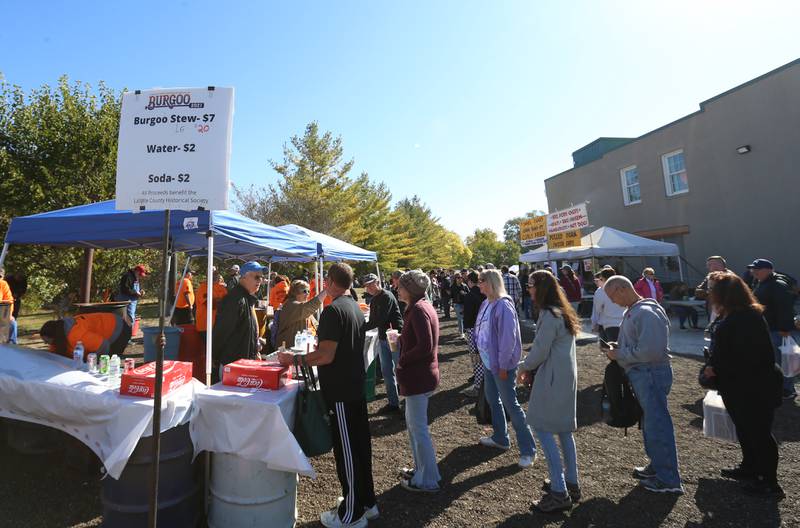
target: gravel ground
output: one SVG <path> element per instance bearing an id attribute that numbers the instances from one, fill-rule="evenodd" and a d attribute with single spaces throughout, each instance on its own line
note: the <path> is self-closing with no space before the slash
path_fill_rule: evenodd
<path id="1" fill-rule="evenodd" d="M 374 477 L 381 517 L 370 527 L 528 527 L 532 526 L 619 527 L 681 526 L 686 527 L 800 527 L 800 405 L 786 402 L 777 413 L 774 432 L 781 445 L 779 477 L 788 497 L 779 503 L 753 499 L 740 493 L 736 483 L 719 477 L 719 468 L 735 465 L 739 459 L 739 446 L 705 438 L 702 433 L 702 390 L 695 382 L 699 364 L 696 359 L 676 357 L 673 362 L 675 380 L 669 402 L 676 430 L 681 469 L 686 492 L 682 497 L 652 494 L 637 488 L 630 469 L 645 462 L 640 431 L 609 428 L 600 419 L 600 385 L 606 361 L 594 344 L 578 348 L 579 387 L 577 444 L 580 475 L 584 498 L 570 513 L 545 515 L 531 511 L 531 502 L 539 497 L 542 480 L 547 477 L 547 464 L 541 456 L 530 469 L 517 468 L 518 451 L 501 452 L 477 445 L 477 439 L 488 430 L 470 414 L 474 400 L 463 394 L 471 368 L 465 344 L 456 334 L 454 321 L 443 321 L 440 354 L 441 385 L 430 401 L 431 427 L 443 479 L 443 489 L 435 495 L 412 494 L 400 488 L 396 469 L 411 463 L 407 434 L 402 419 L 375 414 L 384 403 L 382 385 L 378 385 L 379 400 L 370 403 Z M 0 450 L 0 527 L 99 526 L 101 510 L 98 479 L 85 477 L 67 465 L 63 454 L 30 456 L 16 455 L 7 448 Z M 298 527 L 319 527 L 318 513 L 331 507 L 340 490 L 331 453 L 311 460 L 319 476 L 316 481 L 301 477 L 298 492 Z"/>

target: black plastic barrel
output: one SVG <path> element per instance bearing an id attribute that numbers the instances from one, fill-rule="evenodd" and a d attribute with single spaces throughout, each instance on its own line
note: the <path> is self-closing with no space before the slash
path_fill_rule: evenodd
<path id="1" fill-rule="evenodd" d="M 75 305 L 77 314 L 94 313 L 102 312 L 103 313 L 113 313 L 121 317 L 125 314 L 130 301 L 109 301 L 111 302 L 89 303 L 76 303 Z"/>
<path id="2" fill-rule="evenodd" d="M 162 432 L 159 477 L 158 526 L 166 528 L 196 527 L 202 513 L 201 490 L 202 481 L 199 462 L 192 463 L 193 449 L 188 423 Z M 102 497 L 103 509 L 103 526 L 109 528 L 139 528 L 147 526 L 148 517 L 152 453 L 152 436 L 140 439 L 118 481 L 108 476 L 103 481 Z"/>
<path id="3" fill-rule="evenodd" d="M 20 420 L 6 419 L 6 440 L 9 446 L 16 451 L 22 454 L 31 455 L 38 455 L 58 452 L 63 449 L 67 434 L 57 429 L 34 423 Z"/>

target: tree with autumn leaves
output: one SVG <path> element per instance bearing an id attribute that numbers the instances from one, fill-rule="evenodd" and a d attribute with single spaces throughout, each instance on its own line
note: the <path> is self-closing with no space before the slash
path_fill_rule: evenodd
<path id="1" fill-rule="evenodd" d="M 402 199 L 392 206 L 392 194 L 384 184 L 371 181 L 366 171 L 352 177 L 353 159 L 345 159 L 341 137 L 336 137 L 330 132 L 321 132 L 317 122 L 307 124 L 303 135 L 294 135 L 284 147 L 283 160 L 269 162 L 279 176 L 277 183 L 260 188 L 253 186 L 244 189 L 234 186 L 237 201 L 243 214 L 270 225 L 296 224 L 327 234 L 378 253 L 380 267 L 386 270 L 402 268 L 461 267 L 470 263 L 470 251 L 457 234 L 444 228 L 429 208 L 416 196 Z"/>

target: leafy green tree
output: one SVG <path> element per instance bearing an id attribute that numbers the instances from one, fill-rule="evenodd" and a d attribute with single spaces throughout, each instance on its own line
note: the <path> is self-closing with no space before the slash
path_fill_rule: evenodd
<path id="1" fill-rule="evenodd" d="M 116 157 L 121 96 L 101 82 L 96 90 L 82 82 L 70 83 L 67 77 L 61 77 L 55 87 L 45 85 L 26 94 L 20 87 L 0 81 L 0 233 L 5 233 L 12 218 L 105 200 L 113 198 L 115 191 Z M 25 273 L 29 278 L 29 289 L 25 305 L 32 306 L 52 301 L 54 297 L 76 294 L 79 286 L 81 250 L 48 248 L 35 246 L 11 246 L 5 266 L 8 271 Z M 115 285 L 120 274 L 134 262 L 147 262 L 150 257 L 143 251 L 111 252 L 98 251 L 95 256 L 94 283 L 99 289 Z"/>

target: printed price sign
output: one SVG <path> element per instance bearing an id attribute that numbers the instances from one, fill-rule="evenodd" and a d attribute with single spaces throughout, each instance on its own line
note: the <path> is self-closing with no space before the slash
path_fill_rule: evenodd
<path id="1" fill-rule="evenodd" d="M 589 228 L 589 223 L 586 205 L 587 204 L 583 203 L 573 207 L 559 211 L 554 212 L 547 215 L 547 233 L 550 234 L 585 228 Z"/>
<path id="2" fill-rule="evenodd" d="M 523 246 L 529 246 L 543 244 L 547 242 L 546 221 L 547 217 L 543 215 L 520 222 L 520 244 Z"/>
<path id="3" fill-rule="evenodd" d="M 229 169 L 233 107 L 233 88 L 183 88 L 150 90 L 123 93 L 119 135 L 116 186 L 116 208 L 121 210 L 144 211 L 172 209 L 181 210 L 224 210 L 228 207 Z"/>
<path id="4" fill-rule="evenodd" d="M 572 231 L 568 231 L 557 233 L 548 234 L 548 249 L 558 249 L 574 247 L 581 245 L 581 235 L 580 230 L 576 230 Z"/>

